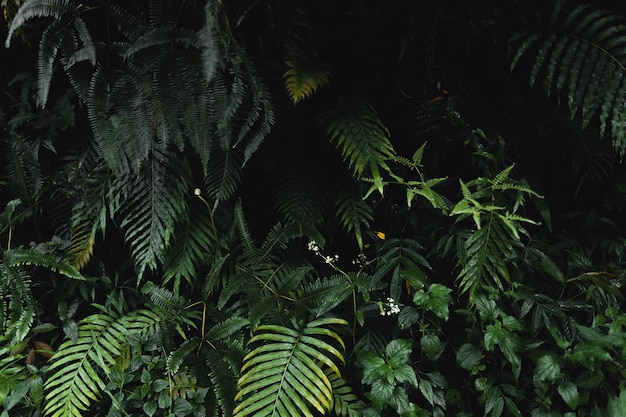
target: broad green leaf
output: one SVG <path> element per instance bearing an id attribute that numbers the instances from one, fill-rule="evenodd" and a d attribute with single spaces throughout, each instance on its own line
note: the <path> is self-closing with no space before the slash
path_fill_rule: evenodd
<path id="1" fill-rule="evenodd" d="M 564 402 L 573 410 L 578 406 L 580 399 L 578 389 L 576 385 L 570 381 L 563 381 L 558 385 L 557 389 Z"/>
<path id="2" fill-rule="evenodd" d="M 482 353 L 478 347 L 474 345 L 469 343 L 464 343 L 459 349 L 456 356 L 456 360 L 458 365 L 466 370 L 470 370 L 479 364 L 482 357 Z"/>
<path id="3" fill-rule="evenodd" d="M 561 367 L 557 357 L 554 354 L 546 353 L 538 359 L 533 378 L 534 380 L 539 382 L 544 381 L 553 381 L 561 375 Z"/>

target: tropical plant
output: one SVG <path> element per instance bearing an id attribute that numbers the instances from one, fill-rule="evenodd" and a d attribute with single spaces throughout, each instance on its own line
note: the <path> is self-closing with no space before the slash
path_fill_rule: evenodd
<path id="1" fill-rule="evenodd" d="M 48 0 L 2 1 L 8 27 L 0 77 L 0 159 L 0 244 L 0 392 L 1 416 L 305 416 L 618 417 L 626 407 L 625 272 L 623 138 L 621 123 L 623 16 L 626 10 L 560 2 L 554 7 L 527 0 L 472 2 L 315 2 L 274 0 L 151 2 Z M 520 88 L 519 75 L 567 100 L 567 114 Z M 525 13 L 551 17 L 549 33 L 530 31 Z"/>
<path id="2" fill-rule="evenodd" d="M 626 135 L 623 125 L 623 99 L 626 92 L 623 87 L 626 70 L 624 66 L 626 21 L 623 16 L 608 10 L 602 10 L 591 4 L 583 4 L 570 8 L 566 2 L 560 0 L 554 9 L 546 27 L 535 30 L 522 31 L 512 38 L 510 43 L 511 67 L 515 68 L 524 56 L 531 53 L 536 57 L 532 63 L 530 78 L 531 87 L 540 81 L 549 96 L 555 90 L 559 103 L 563 96 L 572 118 L 580 114 L 583 127 L 587 126 L 595 116 L 599 117 L 600 135 L 609 132 L 613 146 L 622 157 L 626 148 Z"/>

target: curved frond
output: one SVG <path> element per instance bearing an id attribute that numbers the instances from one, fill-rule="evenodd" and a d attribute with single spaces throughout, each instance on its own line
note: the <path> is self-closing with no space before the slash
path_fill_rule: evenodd
<path id="1" fill-rule="evenodd" d="M 57 20 L 47 27 L 43 33 L 40 41 L 39 50 L 39 54 L 37 66 L 38 72 L 38 104 L 43 107 L 47 101 L 50 87 L 58 52 L 66 32 L 64 21 Z"/>
<path id="2" fill-rule="evenodd" d="M 261 343 L 244 358 L 241 377 L 238 382 L 239 390 L 235 400 L 241 401 L 234 410 L 234 417 L 252 415 L 260 417 L 267 416 L 291 416 L 298 415 L 312 417 L 311 407 L 324 414 L 331 410 L 333 405 L 332 384 L 324 370 L 329 369 L 337 375 L 341 375 L 336 363 L 344 361 L 342 353 L 336 346 L 343 350 L 343 341 L 339 335 L 327 327 L 331 325 L 346 325 L 346 321 L 339 319 L 320 319 L 309 323 L 300 331 L 278 325 L 262 325 L 258 327 L 255 335 L 248 344 L 254 345 Z"/>
<path id="3" fill-rule="evenodd" d="M 283 77 L 285 80 L 285 87 L 294 105 L 316 93 L 320 89 L 330 84 L 330 73 L 328 67 L 322 64 L 315 64 L 302 57 L 293 57 L 286 62 L 288 68 Z"/>
<path id="4" fill-rule="evenodd" d="M 120 317 L 103 314 L 95 314 L 87 317 L 80 322 L 76 341 L 69 340 L 62 344 L 50 361 L 49 377 L 44 386 L 46 403 L 43 415 L 54 417 L 80 417 L 99 396 L 106 385 L 102 374 L 108 374 L 124 350 L 129 335 L 154 330 L 157 324 L 162 320 L 160 316 L 147 310 L 139 310 Z"/>
<path id="5" fill-rule="evenodd" d="M 386 161 L 394 156 L 395 152 L 389 138 L 389 132 L 368 101 L 360 97 L 348 97 L 340 100 L 336 109 L 325 111 L 320 118 L 320 122 L 325 129 L 327 135 L 341 147 L 344 160 L 348 161 L 350 167 L 358 178 L 365 174 L 374 178 L 380 178 L 380 168 L 388 170 Z"/>
<path id="6" fill-rule="evenodd" d="M 51 17 L 56 20 L 60 20 L 66 14 L 76 11 L 78 6 L 72 0 L 28 0 L 23 3 L 17 11 L 11 22 L 5 45 L 8 49 L 14 32 L 29 20 L 38 17 Z"/>
<path id="7" fill-rule="evenodd" d="M 4 251 L 4 263 L 9 266 L 16 267 L 28 265 L 44 267 L 64 275 L 70 278 L 81 280 L 85 279 L 78 271 L 75 267 L 64 261 L 59 261 L 55 256 L 41 252 L 34 248 L 24 249 L 20 248 Z"/>
<path id="8" fill-rule="evenodd" d="M 532 63 L 530 78 L 531 87 L 540 78 L 549 90 L 554 90 L 561 96 L 567 97 L 567 104 L 572 118 L 577 114 L 581 114 L 583 128 L 595 117 L 599 117 L 600 133 L 610 130 L 614 148 L 622 156 L 626 149 L 626 130 L 623 126 L 623 115 L 625 111 L 626 85 L 626 18 L 606 10 L 602 10 L 591 4 L 584 4 L 569 10 L 561 3 L 554 8 L 549 27 L 543 30 L 520 33 L 511 39 L 509 46 L 511 58 L 511 68 L 517 67 L 522 57 L 531 54 L 535 57 Z"/>

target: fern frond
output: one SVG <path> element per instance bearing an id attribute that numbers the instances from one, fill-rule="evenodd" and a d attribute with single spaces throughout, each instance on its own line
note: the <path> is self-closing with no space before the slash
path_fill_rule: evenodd
<path id="1" fill-rule="evenodd" d="M 21 342 L 27 335 L 34 321 L 35 315 L 34 301 L 31 291 L 31 283 L 30 276 L 22 269 L 9 266 L 4 262 L 0 262 L 0 329 L 10 342 L 9 344 L 13 344 Z"/>
<path id="2" fill-rule="evenodd" d="M 67 253 L 66 258 L 79 272 L 89 261 L 92 257 L 95 243 L 95 229 L 88 223 L 83 223 L 72 230 L 72 234 L 70 239 L 71 243 Z"/>
<path id="3" fill-rule="evenodd" d="M 43 33 L 40 41 L 39 50 L 39 55 L 37 63 L 38 77 L 38 104 L 43 108 L 47 101 L 50 87 L 58 52 L 66 32 L 66 23 L 58 19 L 50 25 Z"/>
<path id="4" fill-rule="evenodd" d="M 51 17 L 58 21 L 67 14 L 71 14 L 78 11 L 81 6 L 70 0 L 28 0 L 23 3 L 17 11 L 11 22 L 5 43 L 5 47 L 9 48 L 14 32 L 22 26 L 29 20 L 39 17 Z"/>
<path id="5" fill-rule="evenodd" d="M 347 193 L 343 193 L 338 196 L 335 203 L 337 208 L 337 214 L 343 227 L 348 233 L 353 232 L 360 250 L 363 251 L 362 227 L 369 228 L 370 224 L 374 219 L 374 214 L 373 210 L 363 199 L 358 196 Z"/>
<path id="6" fill-rule="evenodd" d="M 288 68 L 282 77 L 285 79 L 285 87 L 294 105 L 316 93 L 320 89 L 330 84 L 331 79 L 329 69 L 327 65 L 314 63 L 303 57 L 293 57 L 286 62 Z"/>
<path id="7" fill-rule="evenodd" d="M 331 310 L 351 296 L 356 284 L 348 279 L 343 275 L 334 275 L 330 277 L 319 278 L 300 287 L 295 293 L 294 297 L 297 304 L 302 304 L 307 310 L 315 312 L 316 317 L 321 316 Z"/>
<path id="8" fill-rule="evenodd" d="M 219 29 L 217 24 L 217 20 L 214 15 L 213 4 L 209 1 L 205 7 L 205 17 L 204 24 L 197 35 L 196 47 L 200 48 L 202 60 L 202 67 L 204 78 L 207 83 L 211 82 L 216 71 L 220 69 L 221 62 L 220 58 L 222 54 L 219 39 Z"/>
<path id="9" fill-rule="evenodd" d="M 507 264 L 516 252 L 512 243 L 517 241 L 510 228 L 505 226 L 496 214 L 492 213 L 483 221 L 483 226 L 472 233 L 465 243 L 467 260 L 458 276 L 460 294 L 469 291 L 470 303 L 474 302 L 477 290 L 485 284 L 504 292 L 504 282 L 510 282 L 510 276 Z"/>
<path id="10" fill-rule="evenodd" d="M 221 202 L 228 199 L 234 195 L 240 180 L 242 174 L 243 158 L 242 152 L 238 149 L 226 149 L 220 152 L 217 144 L 214 144 L 214 149 L 211 153 L 213 156 L 209 162 L 207 171 L 204 178 L 204 185 L 210 197 L 215 201 L 214 208 Z"/>
<path id="11" fill-rule="evenodd" d="M 511 68 L 516 67 L 523 56 L 533 53 L 535 57 L 531 71 L 530 82 L 532 87 L 540 76 L 549 89 L 553 89 L 560 95 L 567 97 L 567 104 L 572 118 L 579 112 L 582 118 L 582 124 L 585 128 L 593 117 L 599 116 L 601 135 L 610 127 L 614 149 L 622 156 L 626 148 L 626 131 L 623 126 L 624 100 L 626 96 L 625 82 L 626 74 L 626 19 L 619 15 L 598 8 L 590 4 L 583 4 L 569 11 L 560 2 L 554 9 L 550 22 L 550 27 L 540 31 L 520 33 L 511 40 L 509 47 L 511 58 Z"/>
<path id="12" fill-rule="evenodd" d="M 225 362 L 222 352 L 215 350 L 210 350 L 204 354 L 206 363 L 210 370 L 209 375 L 211 382 L 211 388 L 216 399 L 216 402 L 219 406 L 219 415 L 233 415 L 236 406 L 235 399 L 237 392 L 237 383 L 239 376 L 238 370 Z"/>
<path id="13" fill-rule="evenodd" d="M 325 372 L 332 385 L 334 401 L 333 410 L 335 416 L 342 417 L 361 417 L 362 415 L 363 403 L 359 401 L 359 399 L 354 393 L 350 386 L 348 386 L 345 380 L 328 369 Z"/>
<path id="14" fill-rule="evenodd" d="M 86 280 L 75 267 L 64 261 L 59 261 L 55 256 L 45 253 L 43 253 L 34 248 L 24 249 L 20 248 L 16 248 L 4 252 L 4 263 L 9 266 L 15 267 L 24 266 L 35 266 L 44 267 L 52 271 L 57 272 L 67 277 L 79 280 Z"/>
<path id="15" fill-rule="evenodd" d="M 360 177 L 365 173 L 374 178 L 380 177 L 380 168 L 388 170 L 386 161 L 394 156 L 395 152 L 389 138 L 389 132 L 368 101 L 359 97 L 348 97 L 340 100 L 336 109 L 324 112 L 320 117 L 320 124 L 325 128 L 326 134 L 342 148 L 342 155 L 354 172 L 355 176 Z"/>
<path id="16" fill-rule="evenodd" d="M 323 182 L 321 173 L 315 167 L 293 161 L 286 164 L 274 180 L 273 192 L 275 199 L 276 210 L 283 216 L 285 225 L 296 225 L 301 232 L 307 228 L 317 227 L 323 220 L 325 210 L 328 204 L 329 194 L 322 186 Z"/>
<path id="17" fill-rule="evenodd" d="M 69 340 L 62 344 L 50 361 L 50 376 L 45 384 L 45 400 L 44 415 L 55 417 L 80 417 L 100 395 L 106 385 L 101 374 L 108 374 L 124 350 L 129 335 L 152 331 L 161 320 L 161 317 L 147 310 L 139 310 L 123 316 L 96 314 L 87 317 L 80 322 L 76 341 Z"/>
<path id="18" fill-rule="evenodd" d="M 391 238 L 386 240 L 380 249 L 378 264 L 374 278 L 375 283 L 387 277 L 390 287 L 390 296 L 395 300 L 400 299 L 401 292 L 405 286 L 405 281 L 409 283 L 413 288 L 422 288 L 425 282 L 424 270 L 430 270 L 431 268 L 425 257 L 420 252 L 424 249 L 415 239 L 405 238 Z"/>
<path id="19" fill-rule="evenodd" d="M 68 55 L 64 68 L 67 71 L 75 65 L 76 63 L 85 61 L 89 62 L 94 67 L 96 63 L 96 46 L 88 29 L 84 20 L 77 16 L 74 19 L 74 26 L 76 30 L 75 34 L 80 41 L 81 47 L 76 49 L 70 56 L 68 51 L 64 51 L 65 55 Z"/>
<path id="20" fill-rule="evenodd" d="M 166 260 L 166 252 L 169 246 L 170 240 L 178 220 L 187 211 L 185 194 L 189 189 L 187 182 L 186 168 L 179 159 L 175 152 L 169 151 L 162 151 L 155 148 L 149 161 L 144 166 L 137 177 L 125 177 L 115 180 L 109 194 L 111 202 L 111 211 L 120 221 L 120 227 L 124 233 L 125 240 L 130 247 L 131 253 L 139 269 L 139 278 L 147 268 L 154 270 Z"/>
<path id="21" fill-rule="evenodd" d="M 243 376 L 238 381 L 239 391 L 235 399 L 240 401 L 233 413 L 235 417 L 251 415 L 259 416 L 292 415 L 313 416 L 310 407 L 324 414 L 332 409 L 333 402 L 332 385 L 324 371 L 329 368 L 336 375 L 341 375 L 336 363 L 344 361 L 341 351 L 336 348 L 337 343 L 343 350 L 343 341 L 339 335 L 326 327 L 332 325 L 346 325 L 346 321 L 339 319 L 320 319 L 309 323 L 300 331 L 278 325 L 263 325 L 258 327 L 255 335 L 248 344 L 262 343 L 244 357 L 244 364 L 241 371 Z"/>
<path id="22" fill-rule="evenodd" d="M 187 212 L 179 221 L 183 225 L 177 229 L 172 247 L 168 254 L 168 259 L 163 277 L 164 284 L 173 278 L 177 280 L 182 278 L 191 284 L 197 276 L 197 270 L 199 266 L 205 264 L 216 251 L 217 242 L 210 215 L 207 208 L 197 197 L 188 204 Z"/>

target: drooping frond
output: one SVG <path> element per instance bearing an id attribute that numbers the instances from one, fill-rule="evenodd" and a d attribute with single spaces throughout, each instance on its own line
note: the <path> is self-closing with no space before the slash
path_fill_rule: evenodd
<path id="1" fill-rule="evenodd" d="M 319 170 L 308 164 L 298 163 L 298 161 L 286 162 L 281 171 L 274 179 L 273 193 L 275 197 L 276 210 L 282 215 L 286 224 L 294 224 L 302 230 L 315 228 L 322 222 L 329 197 L 328 192 L 322 186 L 322 174 Z"/>
<path id="2" fill-rule="evenodd" d="M 12 37 L 15 31 L 31 19 L 39 17 L 51 17 L 58 21 L 67 14 L 77 11 L 77 4 L 70 0 L 30 0 L 24 2 L 17 11 L 11 22 L 5 45 L 8 49 L 10 45 Z"/>
<path id="3" fill-rule="evenodd" d="M 330 72 L 327 65 L 314 63 L 303 57 L 291 57 L 286 63 L 288 68 L 282 77 L 285 79 L 285 87 L 294 105 L 316 93 L 320 89 L 330 84 Z"/>
<path id="4" fill-rule="evenodd" d="M 386 161 L 394 155 L 395 151 L 389 139 L 389 132 L 368 101 L 360 97 L 352 96 L 340 100 L 336 109 L 325 111 L 320 118 L 320 122 L 330 139 L 337 142 L 337 146 L 341 146 L 343 158 L 348 162 L 354 173 L 358 177 L 365 175 L 376 178 L 380 177 L 380 168 L 388 170 Z"/>
<path id="5" fill-rule="evenodd" d="M 530 77 L 531 86 L 540 80 L 549 90 L 567 98 L 566 102 L 572 117 L 580 112 L 583 126 L 587 125 L 593 117 L 599 116 L 600 134 L 610 130 L 614 147 L 621 156 L 626 149 L 625 105 L 626 89 L 626 20 L 621 16 L 606 10 L 602 10 L 591 4 L 583 4 L 569 11 L 562 1 L 555 8 L 547 28 L 541 30 L 521 32 L 510 41 L 511 68 L 516 67 L 524 56 L 531 54 L 534 56 Z"/>
<path id="6" fill-rule="evenodd" d="M 12 132 L 9 132 L 9 143 L 3 144 L 4 148 L 2 159 L 7 171 L 7 184 L 13 195 L 20 199 L 25 206 L 25 210 L 33 210 L 36 204 L 36 197 L 42 187 L 43 177 L 38 158 L 35 151 L 24 138 Z"/>
<path id="7" fill-rule="evenodd" d="M 337 215 L 342 225 L 348 233 L 353 232 L 360 250 L 363 251 L 362 227 L 368 229 L 371 223 L 374 219 L 374 213 L 371 207 L 361 197 L 347 193 L 342 193 L 337 198 L 335 203 L 336 207 Z"/>
<path id="8" fill-rule="evenodd" d="M 234 411 L 234 417 L 253 415 L 259 417 L 270 416 L 292 416 L 296 415 L 313 417 L 312 408 L 323 414 L 331 410 L 333 405 L 333 386 L 324 370 L 329 369 L 337 375 L 341 375 L 336 362 L 343 362 L 343 342 L 340 336 L 326 326 L 348 324 L 344 320 L 327 318 L 310 322 L 301 331 L 277 325 L 263 325 L 258 327 L 255 335 L 248 344 L 256 347 L 245 357 L 241 377 L 238 383 L 240 389 L 235 400 L 240 401 Z"/>
<path id="9" fill-rule="evenodd" d="M 190 191 L 187 180 L 186 168 L 175 151 L 163 151 L 155 148 L 149 161 L 145 164 L 137 177 L 124 177 L 114 180 L 108 197 L 111 202 L 111 211 L 119 220 L 119 225 L 130 248 L 131 254 L 139 268 L 140 275 L 148 268 L 153 270 L 166 260 L 166 251 L 178 220 L 187 213 L 185 193 Z"/>
<path id="10" fill-rule="evenodd" d="M 62 344 L 50 361 L 50 377 L 45 384 L 46 400 L 44 415 L 55 417 L 80 417 L 99 397 L 106 384 L 103 376 L 108 374 L 124 350 L 129 335 L 153 331 L 162 318 L 149 310 L 139 310 L 122 316 L 103 314 L 95 314 L 87 317 L 80 322 L 76 341 L 69 340 Z"/>

